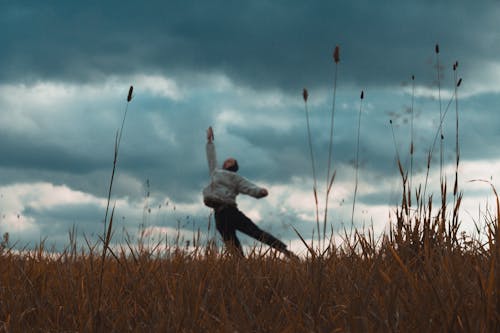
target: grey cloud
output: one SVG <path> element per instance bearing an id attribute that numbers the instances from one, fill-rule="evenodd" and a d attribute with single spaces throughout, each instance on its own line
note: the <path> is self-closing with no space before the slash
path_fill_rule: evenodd
<path id="1" fill-rule="evenodd" d="M 495 27 L 496 17 L 492 14 L 498 10 L 498 4 L 492 2 L 487 6 L 477 6 L 464 1 L 403 3 L 399 2 L 373 3 L 366 1 L 353 3 L 322 1 L 306 5 L 299 2 L 270 2 L 230 3 L 225 1 L 151 2 L 147 4 L 127 4 L 111 1 L 104 4 L 96 2 L 52 4 L 34 2 L 29 5 L 15 3 L 3 3 L 0 23 L 3 31 L 10 31 L 0 38 L 5 50 L 0 68 L 9 80 L 55 79 L 85 81 L 99 80 L 113 74 L 143 71 L 171 73 L 224 72 L 237 83 L 261 89 L 276 87 L 291 92 L 299 91 L 303 86 L 314 87 L 331 84 L 333 67 L 331 53 L 336 43 L 342 46 L 340 74 L 345 83 L 370 85 L 397 85 L 412 74 L 421 75 L 426 84 L 432 84 L 434 72 L 432 65 L 435 42 L 442 42 L 442 64 L 450 64 L 457 59 L 467 59 L 466 74 L 472 76 L 473 70 L 484 61 L 496 59 L 492 47 L 497 44 L 494 35 L 482 33 Z M 469 21 L 477 22 L 470 26 Z"/>
<path id="2" fill-rule="evenodd" d="M 96 168 L 99 164 L 94 156 L 90 156 L 85 152 L 80 153 L 55 146 L 50 144 L 27 139 L 21 136 L 15 137 L 11 135 L 6 135 L 0 134 L 0 140 L 2 143 L 0 146 L 0 156 L 4 157 L 0 163 L 1 166 L 7 168 L 35 168 L 40 171 L 46 170 L 59 171 L 71 170 L 76 173 L 84 173 Z"/>

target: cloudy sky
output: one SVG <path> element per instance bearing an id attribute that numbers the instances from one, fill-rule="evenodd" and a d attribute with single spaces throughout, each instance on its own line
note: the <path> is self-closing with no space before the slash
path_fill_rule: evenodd
<path id="1" fill-rule="evenodd" d="M 1 1 L 0 7 L 0 233 L 8 232 L 19 247 L 32 247 L 42 241 L 61 250 L 69 241 L 68 231 L 74 229 L 79 237 L 96 241 L 102 232 L 113 159 L 114 142 L 127 106 L 126 98 L 129 87 L 134 85 L 134 97 L 129 104 L 119 154 L 111 204 L 116 204 L 114 242 L 122 242 L 128 235 L 135 240 L 142 227 L 151 238 L 174 240 L 178 232 L 187 241 L 199 230 L 203 241 L 218 235 L 209 227 L 210 210 L 202 205 L 201 189 L 209 180 L 204 148 L 206 127 L 213 125 L 220 162 L 227 156 L 238 158 L 241 175 L 270 190 L 270 196 L 262 200 L 240 197 L 240 207 L 260 226 L 278 236 L 299 252 L 304 250 L 291 227 L 295 227 L 306 239 L 311 239 L 316 223 L 311 165 L 302 88 L 309 89 L 308 106 L 320 201 L 320 216 L 323 212 L 335 71 L 337 79 L 334 119 L 332 168 L 337 172 L 329 204 L 328 224 L 336 235 L 351 225 L 360 109 L 358 186 L 353 223 L 358 227 L 372 226 L 378 234 L 388 228 L 403 189 L 395 161 L 397 156 L 409 171 L 411 124 L 414 130 L 413 184 L 424 184 L 428 154 L 439 127 L 440 113 L 445 115 L 443 127 L 443 172 L 452 188 L 455 161 L 456 111 L 459 115 L 460 187 L 464 194 L 461 225 L 466 232 L 474 230 L 474 223 L 483 223 L 493 202 L 488 184 L 469 181 L 480 178 L 497 185 L 500 162 L 499 130 L 500 74 L 500 2 L 484 1 L 480 4 L 469 1 L 286 1 L 151 1 L 145 2 L 101 1 L 69 2 L 47 1 Z M 427 192 L 439 196 L 440 148 L 439 139 L 433 154 Z M 331 55 L 336 45 L 340 45 L 340 61 L 336 67 Z M 463 78 L 455 100 L 455 79 Z M 459 65 L 455 73 L 451 67 L 457 60 Z M 440 48 L 439 56 L 435 52 L 436 42 Z"/>

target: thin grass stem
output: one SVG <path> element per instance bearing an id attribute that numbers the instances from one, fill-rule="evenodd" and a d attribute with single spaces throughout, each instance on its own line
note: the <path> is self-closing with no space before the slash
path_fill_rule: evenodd
<path id="1" fill-rule="evenodd" d="M 317 181 L 315 163 L 311 135 L 308 106 L 307 102 L 308 96 L 308 91 L 304 87 L 303 92 L 303 96 L 305 108 L 306 121 L 307 127 L 308 140 L 311 162 L 313 178 L 313 190 L 315 202 L 316 215 L 316 219 L 318 234 L 318 243 L 320 240 L 320 235 L 319 214 L 317 188 Z"/>
<path id="2" fill-rule="evenodd" d="M 454 203 L 454 207 L 452 221 L 453 230 L 457 230 L 458 228 L 459 207 L 461 199 L 461 194 L 459 194 L 458 189 L 459 175 L 458 177 L 459 170 L 460 156 L 459 133 L 459 120 L 458 97 L 458 92 L 459 82 L 457 72 L 458 64 L 457 60 L 453 66 L 454 78 L 455 109 L 456 121 L 455 151 L 456 155 L 455 176 L 454 186 L 453 191 Z"/>
<path id="3" fill-rule="evenodd" d="M 114 179 L 115 172 L 118 158 L 118 153 L 123 131 L 124 126 L 129 104 L 132 99 L 133 90 L 133 86 L 130 86 L 129 91 L 127 97 L 127 103 L 125 109 L 123 118 L 121 124 L 120 130 L 116 134 L 115 138 L 114 155 L 113 164 L 110 182 L 108 190 L 107 206 L 106 209 L 104 221 L 104 233 L 106 232 L 107 220 L 108 215 L 111 196 Z"/>
<path id="4" fill-rule="evenodd" d="M 410 172 L 409 183 L 408 194 L 409 192 L 408 199 L 408 204 L 411 208 L 412 188 L 413 171 L 414 151 L 414 107 L 415 85 L 415 77 L 416 76 L 412 75 L 412 90 L 410 116 L 410 137 L 411 135 L 410 144 Z"/>
<path id="5" fill-rule="evenodd" d="M 361 91 L 360 100 L 360 105 L 358 117 L 357 139 L 356 146 L 356 153 L 354 162 L 355 170 L 355 185 L 354 189 L 353 202 L 351 218 L 351 226 L 355 225 L 354 224 L 354 217 L 356 200 L 358 188 L 359 178 L 359 156 L 360 138 L 361 118 L 363 103 L 364 95 L 364 91 Z"/>
<path id="6" fill-rule="evenodd" d="M 105 215 L 103 236 L 101 239 L 103 246 L 101 258 L 101 267 L 99 276 L 98 293 L 97 305 L 95 309 L 94 320 L 95 329 L 97 331 L 100 324 L 100 310 L 104 270 L 104 266 L 106 255 L 111 239 L 112 229 L 112 225 L 115 207 L 114 206 L 110 218 L 109 226 L 107 225 L 108 215 L 112 191 L 118 158 L 118 154 L 123 130 L 129 104 L 132 98 L 133 86 L 130 86 L 127 98 L 127 102 L 120 129 L 116 134 L 115 137 L 114 153 L 113 164 L 110 182 L 108 190 L 108 195 Z"/>
<path id="7" fill-rule="evenodd" d="M 333 58 L 335 63 L 335 67 L 333 85 L 333 92 L 331 114 L 330 132 L 328 156 L 327 167 L 326 188 L 325 203 L 324 213 L 323 234 L 323 241 L 325 244 L 326 230 L 326 226 L 328 218 L 328 209 L 329 197 L 334 177 L 330 178 L 331 172 L 333 148 L 334 119 L 336 98 L 338 68 L 338 64 L 340 60 L 339 53 L 339 46 L 336 46 L 333 54 Z"/>
<path id="8" fill-rule="evenodd" d="M 438 97 L 440 116 L 441 121 L 443 118 L 442 106 L 441 95 L 441 74 L 440 67 L 439 50 L 439 46 L 437 43 L 435 47 L 436 59 L 437 80 L 438 90 Z M 443 177 L 443 167 L 444 153 L 443 149 L 444 139 L 443 129 L 441 125 L 440 127 L 440 178 L 442 181 Z"/>

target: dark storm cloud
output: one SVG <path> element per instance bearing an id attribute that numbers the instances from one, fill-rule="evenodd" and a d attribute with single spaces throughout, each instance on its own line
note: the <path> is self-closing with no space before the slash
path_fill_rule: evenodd
<path id="1" fill-rule="evenodd" d="M 21 136 L 6 135 L 2 132 L 0 135 L 1 146 L 0 144 L 0 155 L 5 157 L 0 164 L 4 168 L 26 168 L 24 169 L 36 168 L 39 173 L 48 170 L 59 172 L 69 170 L 75 173 L 86 173 L 98 167 L 100 161 L 87 151 L 85 152 L 77 152 L 50 144 L 37 141 Z"/>
<path id="2" fill-rule="evenodd" d="M 336 44 L 341 45 L 341 75 L 346 83 L 351 82 L 367 85 L 396 85 L 415 73 L 423 78 L 422 83 L 431 84 L 433 75 L 434 43 L 441 42 L 442 64 L 450 64 L 457 59 L 467 60 L 465 70 L 470 73 L 484 61 L 496 61 L 494 50 L 498 44 L 498 36 L 494 33 L 499 3 L 489 2 L 487 7 L 464 1 L 426 2 L 374 2 L 369 1 L 343 2 L 321 1 L 307 4 L 299 1 L 263 1 L 241 2 L 217 1 L 151 1 L 146 3 L 110 1 L 104 2 L 92 1 L 83 3 L 67 2 L 33 2 L 3 2 L 0 6 L 0 27 L 4 32 L 0 37 L 3 52 L 0 64 L 3 80 L 25 81 L 43 79 L 82 81 L 100 80 L 112 74 L 132 73 L 142 71 L 184 74 L 196 72 L 222 72 L 238 83 L 259 88 L 275 87 L 294 92 L 305 86 L 312 87 L 330 83 L 333 69 L 331 53 Z"/>
<path id="3" fill-rule="evenodd" d="M 78 227 L 78 229 L 88 235 L 92 234 L 102 226 L 102 221 L 104 218 L 102 208 L 94 204 L 67 204 L 48 208 L 40 208 L 28 207 L 22 212 L 24 216 L 32 217 L 36 219 L 37 223 L 41 230 L 41 234 L 50 235 L 52 230 L 56 228 L 64 232 L 64 230 L 68 231 L 74 226 Z"/>

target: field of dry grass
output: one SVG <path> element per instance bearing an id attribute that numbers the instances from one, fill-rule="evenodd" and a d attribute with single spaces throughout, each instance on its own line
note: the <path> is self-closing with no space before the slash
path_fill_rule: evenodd
<path id="1" fill-rule="evenodd" d="M 86 250 L 78 250 L 74 246 L 57 256 L 47 257 L 42 247 L 30 253 L 16 254 L 4 241 L 0 255 L 0 332 L 145 332 L 149 331 L 180 332 L 455 332 L 498 332 L 500 328 L 500 286 L 498 238 L 496 219 L 488 224 L 489 239 L 483 242 L 456 235 L 447 227 L 441 228 L 439 218 L 413 218 L 409 222 L 402 206 L 392 232 L 375 241 L 370 232 L 364 234 L 356 233 L 351 240 L 337 246 L 332 245 L 322 253 L 313 249 L 301 261 L 285 260 L 272 253 L 264 253 L 256 249 L 244 260 L 221 252 L 211 245 L 200 247 L 190 254 L 175 246 L 155 253 L 144 249 L 135 252 L 115 250 L 106 256 L 101 277 L 101 255 L 98 250 L 87 245 Z M 102 297 L 97 296 L 102 283 Z"/>

